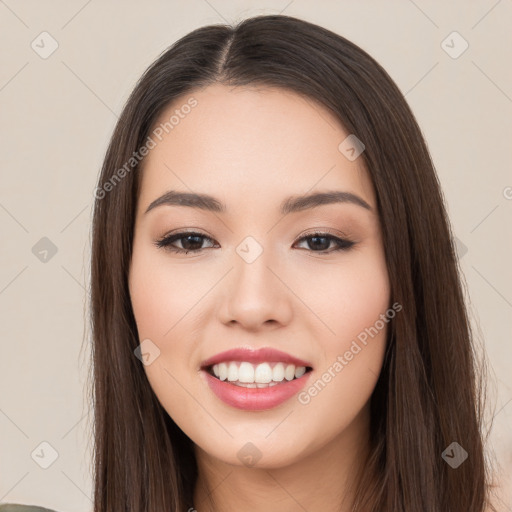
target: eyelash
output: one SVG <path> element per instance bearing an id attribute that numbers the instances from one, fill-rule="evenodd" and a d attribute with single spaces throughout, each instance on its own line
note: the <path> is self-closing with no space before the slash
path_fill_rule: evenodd
<path id="1" fill-rule="evenodd" d="M 207 240 L 213 241 L 210 237 L 198 232 L 179 232 L 162 238 L 155 242 L 155 245 L 159 248 L 167 250 L 176 253 L 201 253 L 205 248 L 190 250 L 182 249 L 171 245 L 174 241 L 189 237 L 190 236 L 200 237 Z M 305 235 L 298 240 L 298 242 L 312 238 L 318 237 L 322 238 L 326 238 L 330 241 L 334 241 L 337 245 L 337 248 L 331 250 L 317 251 L 310 250 L 311 252 L 321 254 L 328 254 L 332 252 L 336 252 L 342 250 L 349 250 L 356 243 L 347 239 L 342 239 L 326 232 L 313 232 Z"/>

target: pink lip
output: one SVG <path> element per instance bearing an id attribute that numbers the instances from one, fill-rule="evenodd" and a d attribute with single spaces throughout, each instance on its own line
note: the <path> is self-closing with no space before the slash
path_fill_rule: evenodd
<path id="1" fill-rule="evenodd" d="M 204 361 L 201 365 L 202 372 L 210 388 L 220 400 L 229 405 L 239 409 L 256 411 L 270 409 L 281 404 L 300 391 L 305 385 L 309 378 L 311 372 L 307 372 L 299 378 L 288 381 L 284 380 L 275 386 L 264 388 L 247 388 L 235 385 L 227 381 L 222 381 L 209 373 L 207 369 L 217 363 L 234 361 L 239 362 L 245 361 L 255 364 L 265 362 L 282 362 L 297 366 L 312 367 L 311 363 L 300 359 L 278 350 L 268 347 L 256 350 L 249 348 L 238 348 L 222 352 Z"/>
<path id="2" fill-rule="evenodd" d="M 208 359 L 201 364 L 201 369 L 204 369 L 215 364 L 223 362 L 239 361 L 240 362 L 244 361 L 252 363 L 273 362 L 281 362 L 291 364 L 298 366 L 311 367 L 311 363 L 304 361 L 284 352 L 271 348 L 263 348 L 256 350 L 248 348 L 237 348 L 220 353 Z"/>
<path id="3" fill-rule="evenodd" d="M 244 410 L 259 411 L 273 408 L 283 403 L 301 390 L 309 379 L 311 372 L 307 372 L 300 378 L 289 381 L 284 381 L 274 386 L 265 388 L 246 388 L 235 385 L 227 381 L 221 381 L 204 370 L 200 373 L 204 375 L 210 388 L 220 400 L 233 407 Z"/>

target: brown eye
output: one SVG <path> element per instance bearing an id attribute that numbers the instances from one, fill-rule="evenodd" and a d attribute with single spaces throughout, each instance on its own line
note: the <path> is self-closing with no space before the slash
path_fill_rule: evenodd
<path id="1" fill-rule="evenodd" d="M 303 237 L 299 241 L 307 240 L 307 248 L 313 252 L 334 252 L 340 250 L 346 250 L 353 246 L 355 243 L 347 239 L 342 239 L 326 233 L 314 233 Z M 335 245 L 335 248 L 329 251 L 328 250 L 333 241 Z"/>
<path id="2" fill-rule="evenodd" d="M 200 233 L 192 232 L 180 232 L 165 237 L 156 242 L 155 245 L 159 248 L 164 248 L 173 252 L 181 253 L 196 252 L 201 252 L 204 248 L 202 247 L 204 240 L 214 241 L 212 239 Z M 177 241 L 181 243 L 182 247 L 177 247 L 173 244 Z"/>

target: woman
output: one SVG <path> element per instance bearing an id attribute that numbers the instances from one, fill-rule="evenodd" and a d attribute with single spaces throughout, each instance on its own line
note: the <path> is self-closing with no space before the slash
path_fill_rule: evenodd
<path id="1" fill-rule="evenodd" d="M 351 42 L 311 23 L 284 16 L 260 16 L 243 21 L 237 27 L 209 26 L 193 31 L 171 47 L 146 71 L 129 99 L 113 135 L 96 192 L 92 264 L 96 430 L 95 510 L 172 511 L 288 510 L 481 512 L 486 506 L 486 478 L 472 347 L 450 232 L 436 174 L 418 125 L 395 84 L 374 60 Z"/>
<path id="2" fill-rule="evenodd" d="M 92 294 L 95 424 L 95 511 L 292 511 L 481 512 L 490 508 L 481 430 L 481 402 L 471 339 L 448 221 L 434 167 L 419 128 L 399 89 L 375 60 L 348 40 L 311 23 L 285 16 L 261 16 L 245 20 L 235 27 L 210 26 L 197 29 L 174 44 L 144 73 L 125 106 L 109 146 L 95 195 L 92 258 Z"/>

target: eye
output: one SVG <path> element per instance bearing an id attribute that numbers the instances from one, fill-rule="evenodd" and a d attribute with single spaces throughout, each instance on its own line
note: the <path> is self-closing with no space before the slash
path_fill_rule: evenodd
<path id="1" fill-rule="evenodd" d="M 323 253 L 328 253 L 337 251 L 350 249 L 356 243 L 345 238 L 343 239 L 328 233 L 318 232 L 314 232 L 300 238 L 298 242 L 306 241 L 308 247 L 312 252 Z M 328 250 L 332 242 L 334 242 L 335 246 L 333 250 Z"/>
<path id="2" fill-rule="evenodd" d="M 201 247 L 204 239 L 213 242 L 213 240 L 202 233 L 194 232 L 180 232 L 162 238 L 154 244 L 159 248 L 164 248 L 172 252 L 180 253 L 184 253 L 186 254 L 190 252 L 196 253 L 200 252 L 205 248 Z M 177 241 L 181 242 L 182 248 L 173 245 Z"/>

